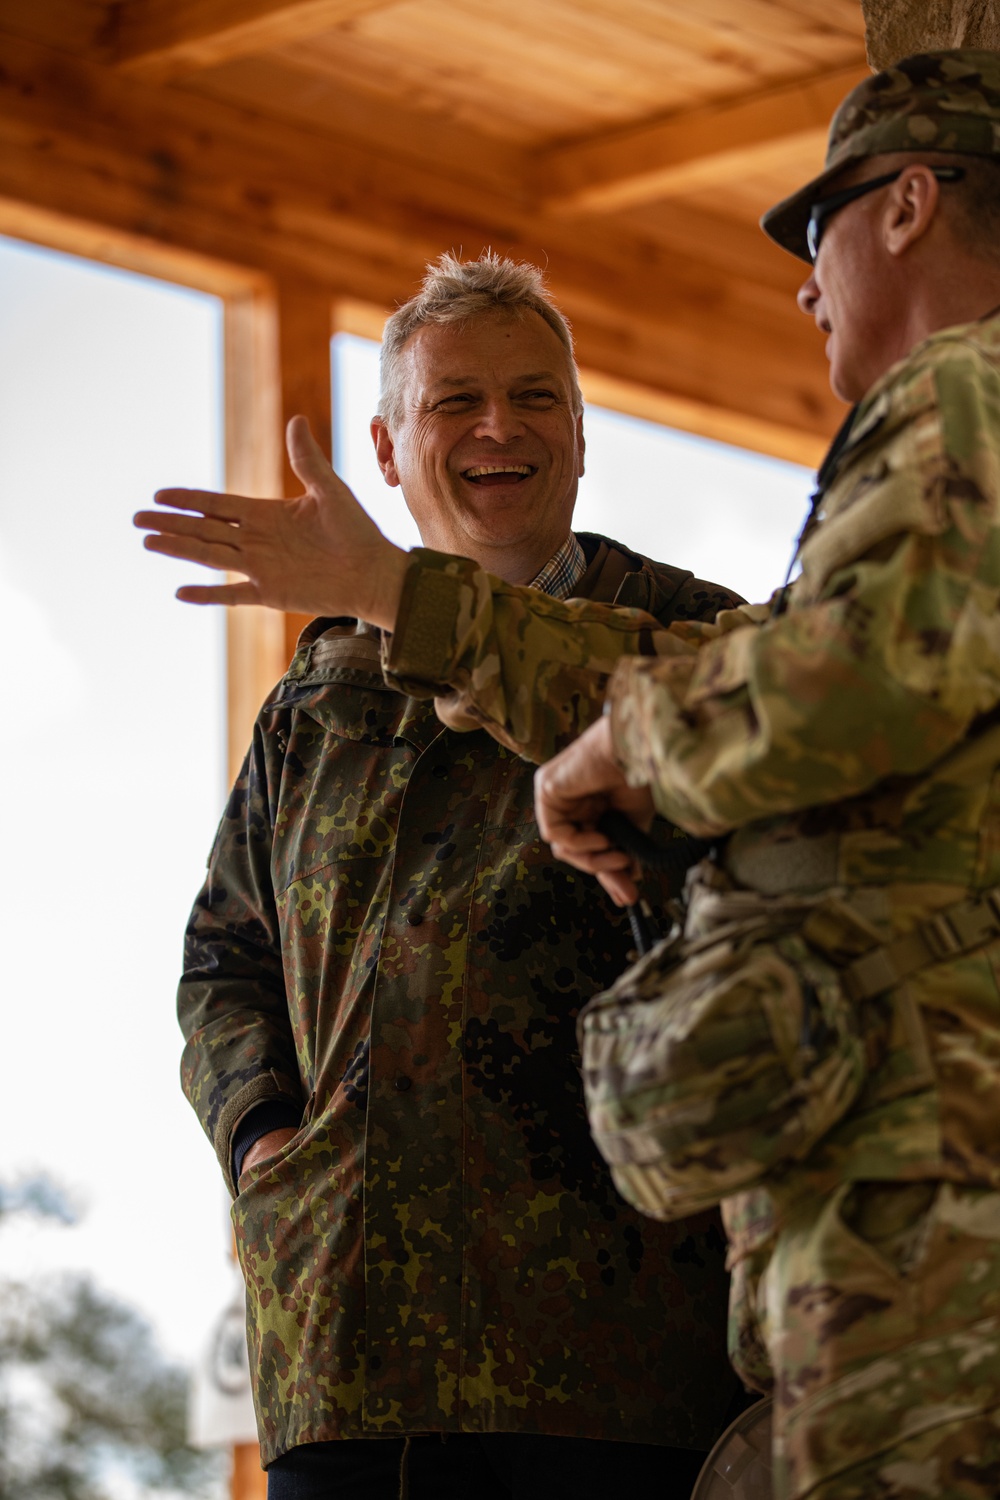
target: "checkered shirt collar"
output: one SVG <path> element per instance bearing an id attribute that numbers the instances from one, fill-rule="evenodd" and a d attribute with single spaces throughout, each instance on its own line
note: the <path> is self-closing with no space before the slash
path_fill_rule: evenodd
<path id="1" fill-rule="evenodd" d="M 531 582 L 529 586 L 540 590 L 555 598 L 566 599 L 570 597 L 586 570 L 587 562 L 583 548 L 572 530 L 564 543 L 550 559 Z"/>

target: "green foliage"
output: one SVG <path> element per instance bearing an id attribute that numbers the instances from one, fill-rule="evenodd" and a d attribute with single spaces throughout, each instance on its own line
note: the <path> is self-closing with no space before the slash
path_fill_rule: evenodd
<path id="1" fill-rule="evenodd" d="M 186 1372 L 164 1360 L 142 1315 L 96 1286 L 89 1277 L 68 1274 L 44 1285 L 0 1279 L 0 1500 L 120 1500 L 120 1496 L 180 1495 L 209 1498 L 223 1495 L 223 1455 L 194 1450 L 185 1441 Z M 0 1185 L 0 1223 L 14 1212 L 31 1212 L 71 1223 L 75 1215 L 64 1194 L 43 1178 L 14 1189 Z"/>

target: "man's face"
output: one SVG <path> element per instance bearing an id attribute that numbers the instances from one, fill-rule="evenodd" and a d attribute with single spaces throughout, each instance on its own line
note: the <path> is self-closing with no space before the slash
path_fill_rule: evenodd
<path id="1" fill-rule="evenodd" d="M 532 577 L 567 538 L 583 463 L 582 419 L 573 412 L 573 380 L 567 353 L 553 330 L 531 310 L 521 318 L 489 313 L 466 324 L 428 324 L 418 329 L 403 350 L 402 417 L 391 434 L 377 418 L 371 427 L 381 469 L 388 484 L 400 486 L 426 546 L 475 558 L 499 571 Z"/>
<path id="2" fill-rule="evenodd" d="M 848 204 L 831 216 L 822 238 L 814 267 L 798 293 L 799 309 L 815 318 L 818 328 L 828 335 L 826 346 L 831 385 L 836 395 L 848 403 L 858 402 L 898 356 L 895 298 L 888 263 L 881 246 L 880 223 L 888 187 Z M 874 163 L 870 170 L 836 183 L 836 189 L 878 174 Z"/>

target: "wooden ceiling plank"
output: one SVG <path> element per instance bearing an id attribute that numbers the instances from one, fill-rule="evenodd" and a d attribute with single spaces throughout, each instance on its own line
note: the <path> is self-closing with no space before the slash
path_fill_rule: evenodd
<path id="1" fill-rule="evenodd" d="M 867 69 L 851 66 L 762 93 L 671 116 L 660 122 L 540 153 L 536 160 L 536 188 L 540 202 L 552 213 L 609 212 L 740 178 L 757 163 L 778 159 L 791 144 L 809 147 L 821 164 L 831 114 L 848 90 L 869 73 Z"/>
<path id="2" fill-rule="evenodd" d="M 391 4 L 396 0 L 126 0 L 113 14 L 113 30 L 108 33 L 108 47 L 115 62 L 124 72 L 151 82 L 162 82 L 242 56 L 264 52 L 333 28 Z"/>
<path id="3" fill-rule="evenodd" d="M 206 99 L 168 90 L 156 93 L 98 67 L 58 57 L 24 42 L 4 46 L 9 65 L 0 80 L 0 123 L 12 146 L 18 133 L 26 156 L 22 185 L 30 201 L 30 171 L 62 177 L 61 191 L 71 193 L 72 213 L 85 216 L 89 195 L 108 198 L 110 182 L 126 192 L 138 221 L 130 226 L 154 234 L 185 211 L 202 212 L 220 238 L 236 227 L 252 246 L 288 239 L 281 253 L 289 265 L 333 234 L 340 243 L 381 243 L 383 255 L 400 253 L 409 264 L 451 248 L 475 254 L 492 243 L 514 246 L 544 262 L 556 253 L 579 283 L 604 282 L 608 296 L 649 303 L 669 317 L 720 300 L 719 278 L 692 258 L 682 261 L 642 238 L 596 220 L 582 241 L 578 225 L 541 224 L 534 210 L 487 189 L 457 185 L 454 180 L 271 120 L 262 120 Z M 10 163 L 0 161 L 0 173 L 14 172 L 13 152 Z"/>
<path id="4" fill-rule="evenodd" d="M 858 40 L 863 40 L 863 26 L 859 26 L 857 14 L 852 20 L 842 5 L 832 4 L 827 8 L 823 0 L 807 0 L 801 5 L 792 0 L 787 5 L 778 0 L 698 0 L 698 18 L 723 45 L 729 36 L 751 37 L 757 49 L 763 53 L 773 45 L 783 49 L 794 48 L 800 56 L 821 60 L 830 55 L 831 46 L 847 41 L 856 50 Z M 690 16 L 690 0 L 656 0 L 656 6 L 667 25 L 673 17 Z M 585 4 L 603 3 L 603 0 L 581 0 Z"/>
<path id="5" fill-rule="evenodd" d="M 62 50 L 85 55 L 96 47 L 107 25 L 108 8 L 106 0 L 2 0 L 2 25 L 4 31 Z"/>
<path id="6" fill-rule="evenodd" d="M 265 274 L 241 264 L 205 254 L 182 245 L 161 242 L 106 222 L 98 223 L 15 197 L 0 198 L 0 234 L 152 277 L 167 280 L 224 298 L 258 295 L 266 282 Z"/>
<path id="7" fill-rule="evenodd" d="M 827 447 L 826 439 L 756 417 L 741 418 L 733 413 L 721 412 L 706 404 L 599 372 L 582 369 L 580 384 L 586 403 L 609 408 L 649 421 L 786 460 L 814 470 L 819 467 Z"/>
<path id="8" fill-rule="evenodd" d="M 475 256 L 484 245 L 549 267 L 553 292 L 575 323 L 587 364 L 648 387 L 667 386 L 679 397 L 807 433 L 830 432 L 834 424 L 820 347 L 810 340 L 791 299 L 736 272 L 731 276 L 600 220 L 559 225 L 487 191 L 457 190 L 453 181 L 177 90 L 156 91 L 98 67 L 6 38 L 0 88 L 0 195 L 141 239 L 244 265 L 280 280 L 303 277 L 337 295 L 389 306 L 414 292 L 426 260 L 451 247 Z"/>
<path id="9" fill-rule="evenodd" d="M 596 11 L 577 0 L 546 0 L 533 8 L 530 26 L 530 67 L 525 68 L 525 26 L 504 0 L 488 9 L 458 9 L 446 0 L 422 0 L 363 18 L 348 34 L 338 33 L 286 50 L 287 60 L 345 84 L 364 76 L 376 82 L 387 98 L 409 97 L 424 110 L 460 117 L 485 132 L 502 131 L 522 139 L 554 139 L 681 108 L 702 97 L 735 94 L 802 70 L 802 61 L 772 45 L 766 50 L 764 76 L 758 77 L 750 39 L 720 47 L 703 25 L 691 21 L 635 31 L 607 8 Z"/>
<path id="10" fill-rule="evenodd" d="M 863 44 L 865 37 L 865 25 L 863 12 L 858 0 L 770 0 L 782 20 L 787 21 L 790 16 L 793 24 L 808 17 L 824 35 L 833 29 L 855 38 Z"/>
<path id="11" fill-rule="evenodd" d="M 527 200 L 528 153 L 499 139 L 470 129 L 456 130 L 454 120 L 420 109 L 403 107 L 396 98 L 381 96 L 366 86 L 364 76 L 342 81 L 274 55 L 266 59 L 244 58 L 185 80 L 184 87 L 227 104 L 258 112 L 355 145 L 417 163 L 437 162 L 455 178 L 456 186 L 463 181 Z"/>
<path id="12" fill-rule="evenodd" d="M 727 214 L 723 215 L 717 202 L 706 206 L 695 205 L 689 200 L 668 200 L 658 203 L 643 205 L 616 216 L 615 223 L 654 241 L 678 256 L 695 258 L 720 278 L 728 278 L 734 265 L 738 265 L 743 275 L 761 285 L 775 288 L 784 293 L 793 293 L 800 281 L 801 263 L 786 255 L 775 255 L 773 245 L 763 234 L 757 222 L 761 209 L 747 222 L 734 219 Z M 771 201 L 776 201 L 778 195 L 773 193 Z"/>
<path id="13" fill-rule="evenodd" d="M 700 336 L 688 336 L 676 328 L 630 320 L 613 328 L 587 319 L 576 309 L 572 294 L 559 287 L 561 303 L 572 317 L 580 365 L 620 381 L 657 390 L 698 406 L 732 414 L 736 420 L 749 416 L 756 422 L 829 441 L 843 417 L 843 408 L 830 392 L 821 359 L 817 364 L 818 344 L 808 339 L 805 328 L 791 337 L 791 324 L 772 327 L 770 345 L 761 348 L 762 362 L 758 367 L 741 346 L 737 357 L 741 379 L 759 386 L 761 399 L 751 404 L 734 402 L 726 382 L 720 381 L 720 367 L 734 350 L 734 341 L 721 318 L 715 325 L 715 347 L 706 347 Z M 702 431 L 693 425 L 687 430 Z"/>

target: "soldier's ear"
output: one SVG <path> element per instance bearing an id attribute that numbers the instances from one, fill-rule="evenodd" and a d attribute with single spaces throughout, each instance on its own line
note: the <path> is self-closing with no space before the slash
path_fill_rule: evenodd
<path id="1" fill-rule="evenodd" d="M 897 259 L 926 234 L 936 215 L 940 198 L 940 185 L 931 168 L 919 163 L 905 169 L 895 183 L 891 184 L 883 222 L 884 243 L 889 254 Z"/>
<path id="2" fill-rule="evenodd" d="M 386 484 L 399 487 L 400 481 L 395 462 L 395 446 L 387 425 L 381 416 L 376 416 L 371 421 L 370 430 L 379 466 Z"/>

